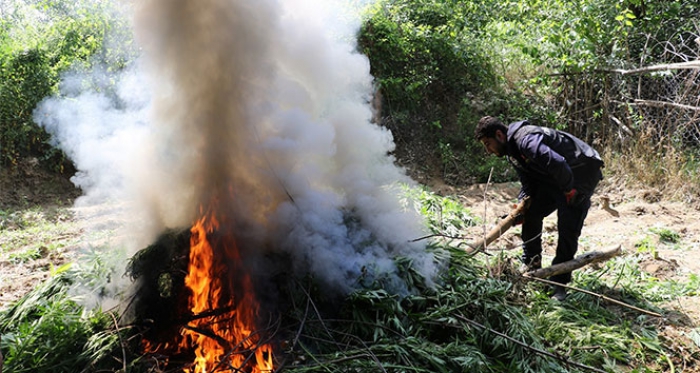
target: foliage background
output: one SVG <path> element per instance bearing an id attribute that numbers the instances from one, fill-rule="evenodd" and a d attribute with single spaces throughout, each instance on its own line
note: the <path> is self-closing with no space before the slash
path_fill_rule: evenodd
<path id="1" fill-rule="evenodd" d="M 678 1 L 652 2 L 641 0 L 524 1 L 379 0 L 369 4 L 358 37 L 358 50 L 368 56 L 376 85 L 376 122 L 391 129 L 397 144 L 396 157 L 418 181 L 426 182 L 436 178 L 454 186 L 476 182 L 513 180 L 514 176 L 503 160 L 486 156 L 471 134 L 477 119 L 484 115 L 496 115 L 506 122 L 527 118 L 536 123 L 569 131 L 593 144 L 605 155 L 614 175 L 622 172 L 641 176 L 642 182 L 659 187 L 684 185 L 696 178 L 694 171 L 700 138 L 697 69 L 630 70 L 698 59 L 698 3 Z M 16 167 L 23 158 L 35 157 L 44 168 L 69 175 L 75 171 L 66 155 L 54 148 L 48 135 L 31 120 L 34 107 L 46 96 L 57 93 L 61 74 L 98 65 L 109 71 L 123 69 L 137 52 L 118 12 L 103 1 L 3 0 L 0 31 L 0 166 Z M 678 182 L 669 179 L 671 173 Z"/>
<path id="2" fill-rule="evenodd" d="M 45 98 L 58 92 L 61 74 L 71 70 L 86 70 L 96 65 L 103 65 L 110 69 L 119 69 L 124 67 L 132 51 L 132 43 L 128 35 L 123 35 L 123 20 L 106 2 L 83 0 L 75 1 L 37 0 L 33 1 L 3 1 L 0 22 L 0 166 L 15 167 L 25 158 L 36 158 L 44 168 L 70 176 L 75 170 L 71 162 L 61 150 L 53 147 L 49 135 L 33 121 L 33 112 L 38 103 Z"/>
<path id="3" fill-rule="evenodd" d="M 619 171 L 647 177 L 644 182 L 660 187 L 669 183 L 662 170 L 666 166 L 680 171 L 672 174 L 686 181 L 695 177 L 683 166 L 696 158 L 698 105 L 697 70 L 661 69 L 628 74 L 627 70 L 655 65 L 697 60 L 697 4 L 677 1 L 663 2 L 591 0 L 570 1 L 423 1 L 400 0 L 380 2 L 374 5 L 360 33 L 360 48 L 369 58 L 381 97 L 382 117 L 377 120 L 393 130 L 399 146 L 400 160 L 429 159 L 428 167 L 415 175 L 427 179 L 438 177 L 454 185 L 486 180 L 493 165 L 497 171 L 492 176 L 497 182 L 514 178 L 502 164 L 486 157 L 471 135 L 477 119 L 484 115 L 498 116 L 506 123 L 526 118 L 538 124 L 566 130 L 594 144 L 610 163 L 625 164 Z M 653 97 L 664 110 L 652 117 L 638 99 Z M 625 160 L 630 154 L 637 164 L 634 168 Z M 648 159 L 648 154 L 654 154 L 663 161 Z M 672 120 L 659 121 L 661 115 Z M 688 106 L 682 110 L 678 103 Z"/>

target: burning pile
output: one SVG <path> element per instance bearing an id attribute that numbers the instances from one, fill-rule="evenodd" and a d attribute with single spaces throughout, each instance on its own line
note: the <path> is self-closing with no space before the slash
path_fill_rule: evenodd
<path id="1" fill-rule="evenodd" d="M 241 252 L 226 217 L 219 216 L 210 206 L 189 231 L 165 234 L 158 243 L 142 251 L 132 262 L 130 273 L 141 281 L 135 308 L 138 315 L 153 322 L 143 339 L 144 351 L 167 364 L 174 360 L 183 365 L 185 373 L 228 372 L 260 373 L 273 371 L 273 346 L 267 339 L 271 336 L 259 330 L 261 311 L 252 278 L 241 257 Z M 189 245 L 184 244 L 189 236 Z"/>
<path id="2" fill-rule="evenodd" d="M 402 182 L 411 182 L 390 156 L 394 146 L 390 131 L 373 123 L 370 100 L 373 84 L 368 61 L 352 42 L 360 23 L 339 2 L 328 0 L 251 1 L 245 0 L 149 0 L 134 3 L 134 21 L 138 59 L 108 79 L 95 79 L 96 91 L 88 84 L 64 84 L 65 94 L 42 103 L 36 114 L 78 166 L 77 182 L 86 195 L 78 202 L 125 201 L 128 219 L 141 230 L 129 230 L 129 245 L 138 248 L 150 245 L 134 257 L 128 270 L 137 281 L 130 311 L 137 320 L 151 323 L 143 335 L 144 350 L 170 367 L 182 367 L 188 372 L 260 372 L 273 370 L 277 358 L 269 329 L 282 323 L 269 305 L 279 303 L 267 290 L 275 265 L 260 260 L 283 256 L 285 271 L 312 279 L 343 296 L 365 281 L 389 284 L 390 292 L 404 294 L 409 292 L 393 259 L 405 256 L 429 282 L 437 269 L 423 242 L 409 242 L 425 233 L 418 211 L 404 208 L 399 198 Z"/>

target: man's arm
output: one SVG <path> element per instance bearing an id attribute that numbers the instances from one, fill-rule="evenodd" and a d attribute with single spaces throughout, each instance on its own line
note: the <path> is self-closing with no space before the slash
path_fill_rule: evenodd
<path id="1" fill-rule="evenodd" d="M 521 201 L 526 197 L 532 195 L 533 186 L 531 181 L 527 174 L 517 167 L 516 169 L 521 185 L 521 187 L 518 196 L 518 200 Z"/>

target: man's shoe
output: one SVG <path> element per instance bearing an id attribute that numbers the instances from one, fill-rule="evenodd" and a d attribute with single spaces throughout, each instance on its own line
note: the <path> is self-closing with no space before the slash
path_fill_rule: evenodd
<path id="1" fill-rule="evenodd" d="M 553 289 L 553 292 L 551 296 L 551 299 L 558 300 L 556 301 L 563 302 L 567 297 L 567 291 L 565 287 L 561 286 L 555 285 Z"/>
<path id="2" fill-rule="evenodd" d="M 535 256 L 531 258 L 528 258 L 524 256 L 521 258 L 523 263 L 523 265 L 521 269 L 521 272 L 529 272 L 543 268 L 542 267 L 542 263 L 540 254 Z"/>

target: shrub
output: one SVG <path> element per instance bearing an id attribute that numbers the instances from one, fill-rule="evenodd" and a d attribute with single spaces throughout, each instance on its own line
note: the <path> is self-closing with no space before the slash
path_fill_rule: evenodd
<path id="1" fill-rule="evenodd" d="M 57 91 L 61 73 L 71 68 L 90 67 L 95 61 L 96 56 L 100 56 L 99 62 L 119 68 L 123 66 L 119 51 L 126 47 L 117 47 L 117 52 L 107 49 L 105 40 L 107 33 L 119 20 L 100 5 L 85 1 L 70 2 L 45 0 L 29 4 L 15 0 L 7 15 L 0 23 L 0 165 L 8 166 L 17 165 L 20 159 L 27 157 L 35 157 L 47 168 L 62 172 L 72 164 L 63 153 L 49 144 L 49 135 L 32 121 L 33 110 L 40 101 Z"/>

